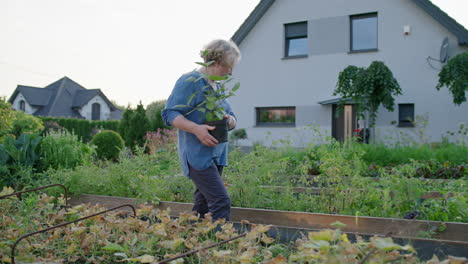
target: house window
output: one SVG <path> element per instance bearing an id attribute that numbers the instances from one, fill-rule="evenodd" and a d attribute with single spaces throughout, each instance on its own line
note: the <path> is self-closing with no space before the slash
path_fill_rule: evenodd
<path id="1" fill-rule="evenodd" d="M 19 103 L 19 108 L 20 110 L 25 112 L 25 101 L 23 100 L 22 99 Z"/>
<path id="2" fill-rule="evenodd" d="M 414 104 L 399 104 L 399 121 L 398 126 L 401 127 L 414 127 Z"/>
<path id="3" fill-rule="evenodd" d="M 92 120 L 100 120 L 100 108 L 101 108 L 99 103 L 93 103 L 92 106 Z"/>
<path id="4" fill-rule="evenodd" d="M 256 126 L 295 126 L 296 111 L 295 107 L 256 107 Z"/>
<path id="5" fill-rule="evenodd" d="M 371 51 L 377 49 L 377 13 L 371 13 L 373 14 L 355 15 L 351 16 L 350 19 L 351 32 L 350 47 L 351 51 Z"/>
<path id="6" fill-rule="evenodd" d="M 285 24 L 285 57 L 302 57 L 307 55 L 307 22 L 298 22 L 300 23 Z"/>

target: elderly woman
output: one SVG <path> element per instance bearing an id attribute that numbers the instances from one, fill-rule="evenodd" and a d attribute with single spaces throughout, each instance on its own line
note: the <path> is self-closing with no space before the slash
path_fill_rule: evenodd
<path id="1" fill-rule="evenodd" d="M 163 120 L 168 125 L 178 128 L 178 145 L 179 159 L 184 172 L 193 182 L 195 186 L 193 211 L 198 212 L 202 218 L 209 211 L 214 219 L 224 218 L 229 221 L 230 211 L 230 199 L 221 177 L 223 167 L 227 165 L 228 143 L 220 143 L 208 132 L 216 127 L 203 124 L 206 119 L 201 111 L 194 111 L 189 114 L 190 109 L 178 107 L 178 105 L 186 105 L 189 101 L 190 96 L 196 92 L 206 89 L 218 89 L 216 82 L 203 78 L 199 78 L 202 74 L 207 76 L 214 75 L 223 76 L 231 74 L 233 68 L 240 58 L 240 52 L 237 46 L 231 41 L 215 40 L 206 45 L 201 55 L 205 63 L 213 62 L 207 66 L 182 75 L 177 81 L 162 113 Z M 229 103 L 226 99 L 220 105 L 228 113 L 223 117 L 227 120 L 229 131 L 236 126 L 236 118 Z M 202 93 L 198 93 L 190 102 L 190 106 L 196 106 L 205 99 Z M 198 81 L 187 81 L 189 79 Z"/>

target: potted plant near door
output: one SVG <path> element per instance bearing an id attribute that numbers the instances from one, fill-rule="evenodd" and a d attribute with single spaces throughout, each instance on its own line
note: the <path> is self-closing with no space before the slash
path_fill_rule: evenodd
<path id="1" fill-rule="evenodd" d="M 236 91 L 241 87 L 239 81 L 231 86 L 230 82 L 234 79 L 228 75 L 224 76 L 208 75 L 200 72 L 200 77 L 197 78 L 193 77 L 188 78 L 186 81 L 196 82 L 203 78 L 213 81 L 216 85 L 218 89 L 211 89 L 209 84 L 205 86 L 203 90 L 195 91 L 189 98 L 186 105 L 177 105 L 176 107 L 192 109 L 186 113 L 186 116 L 196 111 L 203 113 L 206 119 L 205 124 L 216 127 L 208 132 L 217 139 L 219 143 L 228 142 L 228 127 L 227 120 L 223 117 L 227 114 L 225 109 L 220 105 L 229 97 L 234 96 Z M 194 106 L 190 105 L 192 101 L 198 93 L 203 93 L 204 100 Z M 206 68 L 214 62 L 212 61 L 206 63 L 196 62 L 198 64 Z"/>

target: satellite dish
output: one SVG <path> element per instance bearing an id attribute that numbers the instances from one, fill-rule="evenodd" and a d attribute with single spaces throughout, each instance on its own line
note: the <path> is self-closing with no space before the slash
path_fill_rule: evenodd
<path id="1" fill-rule="evenodd" d="M 439 60 L 441 63 L 445 63 L 447 61 L 448 57 L 449 42 L 448 37 L 445 37 L 442 42 L 442 44 L 440 50 L 440 56 Z"/>

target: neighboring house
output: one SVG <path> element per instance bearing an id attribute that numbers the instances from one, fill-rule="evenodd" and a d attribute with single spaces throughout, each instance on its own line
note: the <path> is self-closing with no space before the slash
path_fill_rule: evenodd
<path id="1" fill-rule="evenodd" d="M 257 142 L 269 145 L 274 140 L 290 138 L 298 147 L 312 140 L 314 133 L 306 125 L 317 125 L 322 134 L 342 140 L 350 137 L 363 122 L 357 120 L 355 105 L 348 101 L 340 117 L 335 114 L 340 99 L 333 96 L 339 73 L 349 65 L 368 67 L 372 61 L 383 61 L 391 70 L 401 86 L 403 94 L 395 99 L 395 112 L 379 109 L 376 122 L 375 137 L 376 141 L 384 141 L 390 137 L 399 137 L 403 134 L 415 136 L 420 129 L 407 120 L 421 117 L 427 121 L 426 132 L 429 141 L 439 141 L 446 131 L 457 131 L 460 123 L 468 123 L 468 102 L 456 107 L 447 88 L 436 91 L 440 69 L 444 64 L 433 59 L 439 57 L 443 40 L 448 36 L 448 56 L 452 57 L 459 53 L 468 51 L 468 31 L 428 0 L 354 0 L 350 1 L 336 0 L 300 0 L 288 1 L 262 0 L 233 36 L 232 40 L 238 44 L 242 53 L 242 59 L 232 75 L 241 83 L 241 89 L 230 99 L 239 121 L 237 128 L 245 128 L 250 139 L 240 142 L 246 146 Z"/>
<path id="2" fill-rule="evenodd" d="M 86 89 L 66 76 L 44 88 L 33 87 L 18 85 L 9 100 L 14 109 L 23 111 L 29 114 L 37 116 L 63 117 L 68 118 L 78 118 L 90 120 L 120 120 L 122 116 L 122 111 L 113 105 L 100 89 Z"/>

